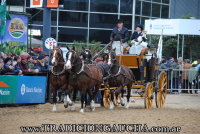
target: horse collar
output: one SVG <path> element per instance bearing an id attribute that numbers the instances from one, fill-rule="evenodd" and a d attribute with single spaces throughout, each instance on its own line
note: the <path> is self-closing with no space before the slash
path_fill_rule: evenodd
<path id="1" fill-rule="evenodd" d="M 51 72 L 53 75 L 57 76 L 61 75 L 65 73 L 65 69 L 63 68 L 64 69 L 60 72 L 56 72 L 52 71 L 54 70 L 54 67 L 52 67 Z"/>
<path id="2" fill-rule="evenodd" d="M 114 74 L 110 74 L 110 72 L 108 72 L 110 76 L 111 75 L 113 77 L 115 77 L 121 74 L 121 71 L 122 67 L 120 65 L 118 72 L 117 73 L 113 75 Z"/>
<path id="3" fill-rule="evenodd" d="M 84 61 L 82 61 L 82 65 L 80 71 L 75 74 L 78 75 L 83 72 L 84 72 L 84 68 L 85 66 Z"/>

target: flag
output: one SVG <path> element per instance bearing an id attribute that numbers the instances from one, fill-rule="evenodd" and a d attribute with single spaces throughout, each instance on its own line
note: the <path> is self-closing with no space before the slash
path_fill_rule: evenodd
<path id="1" fill-rule="evenodd" d="M 162 59 L 162 55 L 163 41 L 163 30 L 162 30 L 158 44 L 157 54 L 158 62 L 159 63 L 160 63 Z"/>
<path id="2" fill-rule="evenodd" d="M 0 5 L 0 32 L 1 40 L 2 40 L 6 32 L 6 20 L 10 20 L 11 18 L 9 14 L 6 9 L 6 0 L 2 0 L 4 1 L 1 3 L 3 5 Z"/>
<path id="3" fill-rule="evenodd" d="M 43 5 L 43 0 L 30 0 L 30 8 L 35 8 L 44 6 Z"/>
<path id="4" fill-rule="evenodd" d="M 50 8 L 58 8 L 58 6 L 59 0 L 47 0 L 47 7 Z"/>

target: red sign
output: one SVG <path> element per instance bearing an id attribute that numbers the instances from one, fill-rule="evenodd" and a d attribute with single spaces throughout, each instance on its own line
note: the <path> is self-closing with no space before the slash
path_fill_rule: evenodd
<path id="1" fill-rule="evenodd" d="M 30 7 L 34 8 L 38 7 L 42 7 L 43 3 L 43 0 L 30 0 Z"/>
<path id="2" fill-rule="evenodd" d="M 58 6 L 59 0 L 47 0 L 47 7 L 50 8 L 58 8 Z"/>

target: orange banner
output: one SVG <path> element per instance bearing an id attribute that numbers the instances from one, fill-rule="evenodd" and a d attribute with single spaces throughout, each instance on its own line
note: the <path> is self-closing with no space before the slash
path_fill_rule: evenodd
<path id="1" fill-rule="evenodd" d="M 31 8 L 42 7 L 43 3 L 43 0 L 30 0 L 30 6 Z"/>
<path id="2" fill-rule="evenodd" d="M 50 8 L 58 8 L 58 6 L 59 0 L 47 0 L 47 7 Z"/>

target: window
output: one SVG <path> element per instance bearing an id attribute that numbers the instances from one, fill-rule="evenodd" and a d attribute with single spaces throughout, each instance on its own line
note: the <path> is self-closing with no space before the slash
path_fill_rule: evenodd
<path id="1" fill-rule="evenodd" d="M 115 25 L 118 18 L 118 15 L 102 14 L 90 14 L 90 27 L 103 28 L 113 28 Z"/>
<path id="2" fill-rule="evenodd" d="M 146 16 L 150 16 L 151 14 L 151 3 L 149 2 L 143 2 L 142 13 L 142 15 Z"/>
<path id="3" fill-rule="evenodd" d="M 162 3 L 169 4 L 169 0 L 162 0 Z"/>
<path id="4" fill-rule="evenodd" d="M 135 27 L 136 25 L 141 23 L 140 20 L 140 16 L 135 16 Z"/>
<path id="5" fill-rule="evenodd" d="M 43 10 L 39 9 L 31 8 L 27 8 L 26 12 L 27 10 L 27 13 L 30 13 L 31 15 L 30 19 L 29 17 L 29 22 L 32 24 L 36 24 L 40 25 L 38 24 L 42 25 L 43 23 Z"/>
<path id="6" fill-rule="evenodd" d="M 152 0 L 152 2 L 156 2 L 161 3 L 161 0 Z"/>
<path id="7" fill-rule="evenodd" d="M 87 11 L 88 9 L 88 0 L 64 0 L 64 9 L 71 10 L 76 10 Z"/>
<path id="8" fill-rule="evenodd" d="M 162 5 L 162 13 L 161 17 L 164 18 L 168 18 L 169 16 L 169 6 L 167 5 Z"/>
<path id="9" fill-rule="evenodd" d="M 59 28 L 59 37 L 58 41 L 61 42 L 72 42 L 76 40 L 78 41 L 82 41 L 86 42 L 87 33 L 87 29 L 83 29 L 69 28 Z"/>
<path id="10" fill-rule="evenodd" d="M 160 17 L 160 4 L 152 4 L 152 17 Z"/>
<path id="11" fill-rule="evenodd" d="M 121 4 L 120 11 L 122 13 L 128 13 L 132 14 L 133 2 L 133 0 L 121 0 L 120 3 Z"/>
<path id="12" fill-rule="evenodd" d="M 129 29 L 133 28 L 132 27 L 132 15 L 121 15 L 120 18 L 121 19 L 124 21 L 124 26 L 128 28 Z"/>
<path id="13" fill-rule="evenodd" d="M 92 30 L 94 29 L 90 30 L 90 42 L 93 41 L 99 41 L 106 44 L 107 43 L 111 40 L 110 39 L 111 30 Z"/>
<path id="14" fill-rule="evenodd" d="M 51 25 L 57 26 L 55 25 L 57 25 L 57 11 L 55 10 L 51 10 Z"/>
<path id="15" fill-rule="evenodd" d="M 20 6 L 24 6 L 24 0 L 7 0 L 6 3 L 8 5 Z M 1 2 L 1 1 L 0 0 L 0 2 Z"/>
<path id="16" fill-rule="evenodd" d="M 117 13 L 118 11 L 118 6 L 119 0 L 91 0 L 91 11 L 100 12 L 112 12 Z"/>
<path id="17" fill-rule="evenodd" d="M 76 12 L 72 12 L 60 11 L 59 14 L 59 25 L 62 26 L 70 26 L 83 27 L 87 27 L 87 21 L 88 23 L 87 19 L 88 15 L 87 13 Z"/>
<path id="18" fill-rule="evenodd" d="M 141 7 L 141 1 L 137 0 L 136 3 L 136 7 L 135 14 L 140 15 Z"/>

